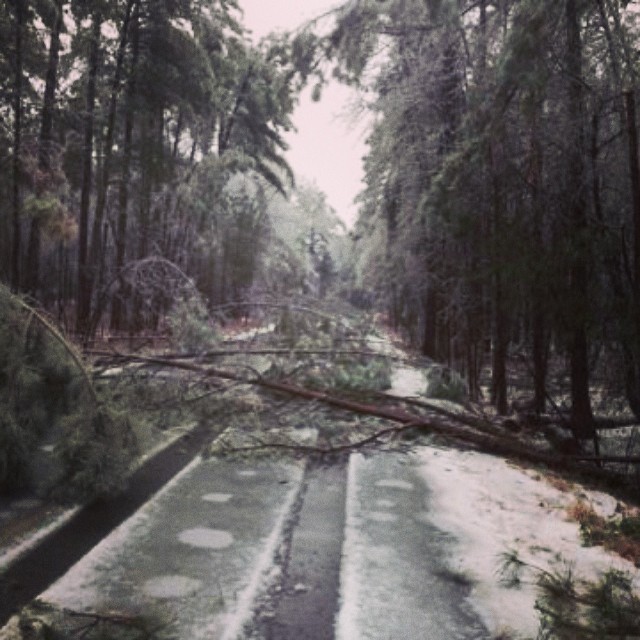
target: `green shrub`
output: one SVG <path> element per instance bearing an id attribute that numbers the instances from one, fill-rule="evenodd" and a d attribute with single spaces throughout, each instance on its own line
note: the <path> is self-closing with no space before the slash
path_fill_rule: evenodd
<path id="1" fill-rule="evenodd" d="M 367 362 L 339 361 L 328 363 L 321 367 L 317 367 L 307 372 L 303 380 L 307 386 L 315 388 L 326 388 L 350 391 L 380 391 L 391 387 L 391 367 L 386 359 L 377 359 Z"/>
<path id="2" fill-rule="evenodd" d="M 427 377 L 427 386 L 426 395 L 431 398 L 446 400 L 458 403 L 463 403 L 467 397 L 467 386 L 463 378 L 456 372 L 446 367 L 434 367 L 428 370 Z"/>
<path id="3" fill-rule="evenodd" d="M 634 587 L 631 575 L 612 569 L 601 574 L 596 581 L 584 580 L 575 575 L 572 564 L 567 562 L 560 556 L 556 556 L 555 565 L 549 568 L 537 567 L 520 559 L 517 551 L 509 551 L 501 555 L 501 565 L 499 572 L 502 576 L 502 582 L 505 586 L 518 587 L 524 579 L 533 580 L 539 590 L 535 605 L 539 614 L 540 624 L 537 639 L 542 640 L 566 640 L 589 639 L 594 640 L 636 638 L 640 636 L 640 600 Z"/>
<path id="4" fill-rule="evenodd" d="M 125 489 L 127 475 L 133 455 L 136 450 L 136 444 L 132 429 L 126 416 L 102 407 L 91 416 L 78 413 L 66 417 L 62 422 L 63 436 L 58 443 L 57 449 L 64 471 L 53 492 L 56 498 L 68 501 L 82 501 L 97 497 L 107 497 L 115 495 Z"/>
<path id="5" fill-rule="evenodd" d="M 175 303 L 167 317 L 167 322 L 171 332 L 172 343 L 175 348 L 185 352 L 203 352 L 214 347 L 220 341 L 214 329 L 204 301 L 198 295 L 190 294 L 182 297 Z"/>
<path id="6" fill-rule="evenodd" d="M 90 378 L 74 348 L 47 319 L 0 285 L 0 493 L 29 488 L 45 493 L 61 482 L 65 482 L 65 488 L 56 487 L 55 492 L 70 497 L 84 498 L 94 494 L 111 493 L 120 485 L 134 448 L 128 423 L 101 406 Z M 55 444 L 55 455 L 42 453 L 42 444 Z"/>

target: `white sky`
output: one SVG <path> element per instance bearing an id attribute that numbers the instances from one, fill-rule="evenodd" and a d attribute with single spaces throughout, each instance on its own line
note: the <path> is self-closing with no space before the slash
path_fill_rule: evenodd
<path id="1" fill-rule="evenodd" d="M 317 104 L 310 99 L 310 89 L 304 92 L 292 119 L 297 130 L 288 135 L 287 140 L 290 146 L 287 158 L 298 178 L 306 178 L 326 193 L 329 202 L 348 225 L 352 225 L 358 209 L 352 201 L 362 188 L 362 159 L 366 151 L 365 139 L 367 132 L 361 118 L 354 122 L 354 117 L 349 117 L 349 106 L 354 98 L 353 90 L 333 83 L 323 91 L 322 100 Z M 323 13 L 341 3 L 334 0 L 239 0 L 244 13 L 244 23 L 253 33 L 255 41 L 272 31 L 294 29 L 304 22 Z"/>

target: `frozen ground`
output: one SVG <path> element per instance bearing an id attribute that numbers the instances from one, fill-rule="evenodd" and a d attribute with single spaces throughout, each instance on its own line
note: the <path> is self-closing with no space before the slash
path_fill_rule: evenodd
<path id="1" fill-rule="evenodd" d="M 606 570 L 614 568 L 627 572 L 634 577 L 634 583 L 640 587 L 640 574 L 633 564 L 599 547 L 585 547 L 581 545 L 578 524 L 567 519 L 567 508 L 579 498 L 588 502 L 603 516 L 611 516 L 615 512 L 617 501 L 607 494 L 589 491 L 577 485 L 567 492 L 556 489 L 536 472 L 516 467 L 502 459 L 480 453 L 430 448 L 421 448 L 416 455 L 420 462 L 419 473 L 430 490 L 431 501 L 428 519 L 441 530 L 450 533 L 455 539 L 447 562 L 452 570 L 466 575 L 473 583 L 470 600 L 493 632 L 512 631 L 519 637 L 536 637 L 537 619 L 534 608 L 536 593 L 532 585 L 523 584 L 519 589 L 507 588 L 499 583 L 498 569 L 501 554 L 509 550 L 517 550 L 522 559 L 539 567 L 553 569 L 560 559 L 573 564 L 575 577 L 593 579 Z"/>
<path id="2" fill-rule="evenodd" d="M 515 549 L 523 560 L 542 568 L 554 568 L 561 561 L 572 563 L 576 576 L 591 579 L 612 567 L 630 573 L 640 587 L 640 575 L 634 565 L 597 547 L 583 548 L 577 524 L 567 519 L 567 508 L 578 499 L 589 502 L 601 515 L 613 515 L 618 503 L 610 496 L 573 486 L 567 491 L 558 490 L 537 472 L 512 465 L 500 458 L 473 452 L 418 445 L 409 453 L 383 451 L 349 456 L 345 509 L 306 515 L 311 523 L 300 545 L 313 554 L 314 533 L 322 533 L 324 521 L 339 519 L 335 530 L 345 532 L 339 564 L 340 595 L 335 605 L 335 631 L 321 636 L 347 640 L 487 640 L 503 633 L 512 638 L 535 638 L 538 624 L 535 608 L 536 588 L 525 583 L 517 590 L 501 585 L 498 573 L 501 554 Z M 244 625 L 256 614 L 256 607 L 282 578 L 276 558 L 283 553 L 284 536 L 303 483 L 303 466 L 292 461 L 231 461 L 198 459 L 42 595 L 41 599 L 58 607 L 86 611 L 143 611 L 169 615 L 176 637 L 187 639 L 264 639 L 258 626 L 249 637 Z M 427 385 L 423 370 L 399 366 L 392 377 L 393 394 L 421 397 Z M 286 607 L 294 607 L 296 596 L 313 600 L 313 582 L 300 561 L 289 580 L 293 586 Z M 313 510 L 314 495 L 336 488 L 322 485 L 308 487 L 309 508 Z M 298 638 L 320 639 L 312 633 Z"/>

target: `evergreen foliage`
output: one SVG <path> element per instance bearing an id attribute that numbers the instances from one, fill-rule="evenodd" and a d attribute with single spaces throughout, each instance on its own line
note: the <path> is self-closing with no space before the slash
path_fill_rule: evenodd
<path id="1" fill-rule="evenodd" d="M 349 2 L 337 12 L 334 26 L 309 45 L 343 78 L 363 89 L 375 116 L 365 163 L 365 187 L 354 235 L 355 289 L 372 289 L 395 329 L 402 331 L 424 354 L 457 370 L 466 379 L 470 398 L 479 399 L 485 371 L 490 373 L 489 398 L 501 415 L 509 411 L 507 360 L 516 351 L 528 361 L 536 413 L 547 407 L 550 357 L 567 357 L 571 396 L 571 425 L 577 440 L 593 437 L 594 424 L 589 395 L 595 384 L 607 384 L 601 372 L 604 361 L 617 360 L 617 387 L 626 389 L 629 409 L 638 417 L 638 300 L 640 296 L 640 191 L 636 95 L 638 88 L 637 60 L 631 53 L 639 38 L 637 15 L 623 3 L 601 0 L 596 2 L 532 0 L 443 0 L 436 2 L 393 0 L 383 3 Z"/>
<path id="2" fill-rule="evenodd" d="M 524 580 L 534 580 L 538 588 L 536 607 L 540 615 L 540 624 L 537 640 L 572 640 L 577 639 L 610 640 L 636 637 L 640 632 L 640 602 L 634 590 L 631 577 L 625 573 L 614 569 L 604 572 L 597 581 L 587 581 L 575 575 L 572 566 L 560 557 L 555 569 L 544 569 L 524 562 L 514 550 L 503 554 L 500 571 L 506 586 L 516 587 Z"/>
<path id="3" fill-rule="evenodd" d="M 31 308 L 4 287 L 0 287 L 0 460 L 0 493 L 28 488 L 70 499 L 82 499 L 112 493 L 121 488 L 135 445 L 126 416 L 116 414 L 100 404 L 92 384 L 73 349 L 39 313 Z M 42 449 L 45 445 L 55 447 L 52 463 L 45 464 Z"/>

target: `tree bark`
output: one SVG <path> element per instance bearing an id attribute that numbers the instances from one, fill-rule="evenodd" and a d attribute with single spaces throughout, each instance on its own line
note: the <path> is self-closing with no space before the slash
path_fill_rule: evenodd
<path id="1" fill-rule="evenodd" d="M 111 329 L 118 331 L 123 329 L 123 320 L 125 289 L 124 281 L 121 276 L 125 263 L 127 240 L 129 186 L 131 175 L 131 166 L 133 146 L 133 135 L 135 116 L 134 104 L 137 92 L 137 83 L 136 78 L 139 55 L 139 3 L 136 2 L 132 17 L 131 33 L 132 49 L 131 69 L 127 86 L 124 131 L 122 166 L 118 194 L 118 212 L 115 243 L 116 247 L 115 270 L 119 280 L 119 289 L 112 303 L 110 323 Z"/>
<path id="2" fill-rule="evenodd" d="M 96 284 L 99 288 L 102 277 L 103 253 L 105 249 L 103 238 L 107 237 L 103 230 L 104 216 L 110 180 L 116 117 L 116 111 L 128 38 L 129 26 L 133 8 L 138 0 L 127 0 L 121 28 L 118 48 L 116 56 L 116 64 L 113 77 L 107 119 L 107 126 L 104 143 L 104 158 L 98 181 L 96 203 L 91 240 L 91 248 L 89 256 L 90 268 L 92 276 L 91 290 Z M 100 319 L 93 317 L 91 330 Z"/>
<path id="3" fill-rule="evenodd" d="M 92 277 L 88 253 L 88 240 L 89 214 L 93 175 L 93 156 L 94 122 L 98 68 L 99 64 L 100 32 L 102 21 L 101 14 L 95 13 L 92 20 L 91 38 L 88 65 L 87 87 L 86 91 L 83 158 L 83 171 L 80 206 L 78 247 L 77 293 L 76 331 L 86 339 L 91 309 Z"/>
<path id="4" fill-rule="evenodd" d="M 56 18 L 50 34 L 50 42 L 41 120 L 41 125 L 38 148 L 38 164 L 41 171 L 46 174 L 51 171 L 51 159 L 53 135 L 53 120 L 57 85 L 60 45 L 60 36 L 63 26 L 63 12 L 64 4 L 63 0 L 56 0 Z M 27 252 L 25 289 L 32 295 L 36 296 L 40 283 L 41 235 L 40 218 L 34 217 L 31 222 Z"/>
<path id="5" fill-rule="evenodd" d="M 508 328 L 508 317 L 503 269 L 504 267 L 503 250 L 501 240 L 503 233 L 503 188 L 499 172 L 502 161 L 499 145 L 491 143 L 490 147 L 492 192 L 491 233 L 492 258 L 494 274 L 492 284 L 492 361 L 491 400 L 499 415 L 505 415 L 508 411 L 507 380 L 506 361 L 509 341 Z"/>
<path id="6" fill-rule="evenodd" d="M 13 291 L 19 291 L 21 284 L 21 276 L 20 269 L 22 244 L 21 237 L 21 226 L 22 208 L 20 184 L 21 180 L 22 124 L 23 59 L 23 34 L 27 0 L 15 0 L 15 71 L 13 93 L 13 114 L 14 118 L 13 129 L 12 189 L 12 207 L 13 211 L 12 226 L 13 235 L 11 271 L 11 283 Z"/>
<path id="7" fill-rule="evenodd" d="M 589 304 L 588 267 L 589 260 L 588 219 L 584 192 L 585 176 L 583 155 L 584 149 L 584 101 L 582 79 L 582 42 L 578 9 L 576 0 L 566 0 L 565 9 L 566 31 L 566 62 L 568 78 L 567 101 L 567 112 L 570 130 L 568 141 L 567 166 L 567 192 L 569 196 L 569 238 L 572 243 L 570 261 L 570 303 L 566 310 L 566 316 L 570 328 L 569 345 L 571 384 L 571 413 L 570 422 L 576 439 L 588 439 L 595 436 L 589 390 L 588 340 L 587 336 Z"/>
<path id="8" fill-rule="evenodd" d="M 547 334 L 547 308 L 545 290 L 545 274 L 539 264 L 533 264 L 531 328 L 534 394 L 533 410 L 538 415 L 544 413 L 546 409 L 547 392 L 546 388 L 548 364 L 549 340 Z M 538 123 L 538 106 L 536 106 L 531 125 L 531 178 L 532 218 L 531 237 L 535 261 L 539 260 L 544 254 L 543 230 L 544 218 L 543 214 L 544 206 L 541 200 L 541 195 L 543 175 L 543 154 L 539 138 L 540 134 Z"/>

